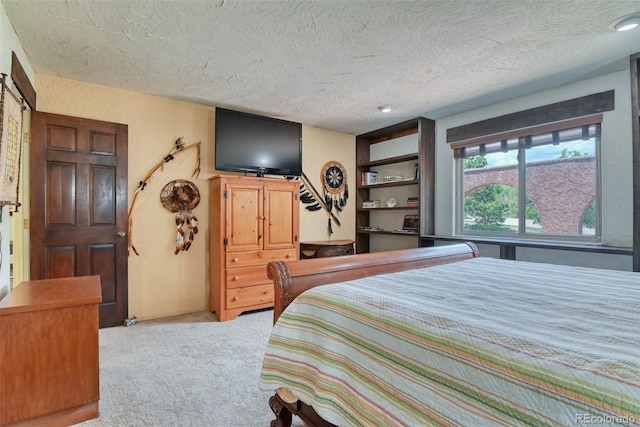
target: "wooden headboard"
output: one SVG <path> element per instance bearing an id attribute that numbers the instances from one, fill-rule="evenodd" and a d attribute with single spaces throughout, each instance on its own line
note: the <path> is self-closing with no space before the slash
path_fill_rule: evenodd
<path id="1" fill-rule="evenodd" d="M 387 273 L 426 267 L 454 262 L 479 256 L 476 246 L 470 242 L 451 245 L 390 251 L 333 257 L 284 262 L 280 261 L 269 263 L 267 267 L 268 277 L 274 281 L 274 323 L 287 306 L 299 295 L 306 290 L 316 286 Z"/>

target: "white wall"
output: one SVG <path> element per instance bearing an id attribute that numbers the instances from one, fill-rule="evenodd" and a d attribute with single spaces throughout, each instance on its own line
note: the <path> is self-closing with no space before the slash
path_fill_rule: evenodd
<path id="1" fill-rule="evenodd" d="M 602 189 L 602 244 L 609 246 L 632 247 L 633 212 L 632 163 L 632 142 L 630 73 L 627 69 L 621 71 L 499 103 L 445 118 L 436 122 L 436 154 L 435 233 L 441 235 L 454 235 L 456 197 L 454 189 L 455 175 L 453 152 L 446 142 L 446 130 L 450 128 L 482 120 L 609 90 L 615 90 L 615 110 L 603 113 L 601 145 Z M 631 256 L 597 256 L 594 261 L 590 255 L 590 265 L 611 268 L 631 269 Z M 546 261 L 573 264 L 584 264 L 585 254 L 580 252 L 555 251 L 552 257 L 545 257 Z M 528 254 L 532 254 L 531 260 L 537 260 L 539 253 L 531 250 L 527 251 L 518 249 L 518 258 L 529 258 Z"/>
<path id="2" fill-rule="evenodd" d="M 18 92 L 11 81 L 11 71 L 12 53 L 14 51 L 31 82 L 34 82 L 34 73 L 28 60 L 26 55 L 21 46 L 10 22 L 5 12 L 4 6 L 0 3 L 0 73 L 7 74 L 7 84 L 16 95 Z M 0 254 L 1 258 L 0 267 L 0 299 L 8 292 L 10 283 L 10 269 L 11 257 L 9 249 L 9 244 L 11 240 L 12 228 L 12 220 L 22 222 L 22 215 L 13 218 L 8 214 L 9 207 L 2 207 L 2 221 L 0 224 L 0 235 L 3 239 L 0 243 Z M 28 120 L 23 123 L 23 133 L 28 131 Z M 22 277 L 22 274 L 18 274 L 17 277 Z M 19 201 L 24 204 L 22 199 Z"/>

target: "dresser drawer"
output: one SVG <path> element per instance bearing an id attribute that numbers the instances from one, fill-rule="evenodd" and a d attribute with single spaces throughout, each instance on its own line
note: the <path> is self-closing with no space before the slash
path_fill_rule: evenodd
<path id="1" fill-rule="evenodd" d="M 274 298 L 274 293 L 273 284 L 252 286 L 227 290 L 226 297 L 226 308 L 231 309 L 249 306 L 267 304 L 273 304 Z"/>
<path id="2" fill-rule="evenodd" d="M 234 268 L 226 270 L 226 285 L 227 289 L 265 284 L 269 283 L 272 286 L 272 281 L 268 279 L 266 265 L 262 265 L 254 267 Z"/>
<path id="3" fill-rule="evenodd" d="M 266 269 L 267 264 L 272 261 L 281 261 L 296 260 L 296 249 L 281 249 L 283 250 L 254 251 L 227 253 L 226 256 L 226 268 L 231 268 L 255 266 L 264 265 Z"/>

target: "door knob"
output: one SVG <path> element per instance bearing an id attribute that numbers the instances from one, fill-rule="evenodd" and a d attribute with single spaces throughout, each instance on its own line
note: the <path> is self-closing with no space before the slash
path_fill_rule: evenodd
<path id="1" fill-rule="evenodd" d="M 123 237 L 127 234 L 123 231 L 119 231 L 118 233 L 117 231 L 117 235 L 120 237 Z"/>

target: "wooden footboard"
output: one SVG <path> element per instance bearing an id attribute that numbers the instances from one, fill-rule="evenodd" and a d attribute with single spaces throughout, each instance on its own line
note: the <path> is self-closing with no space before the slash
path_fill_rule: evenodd
<path id="1" fill-rule="evenodd" d="M 285 262 L 270 262 L 267 267 L 268 277 L 274 281 L 274 323 L 289 304 L 299 295 L 306 290 L 319 285 L 335 283 L 364 277 L 449 263 L 480 256 L 477 249 L 473 243 L 462 243 L 444 246 L 390 251 L 327 258 L 322 258 Z M 311 407 L 301 402 L 285 403 L 277 393 L 271 397 L 269 404 L 277 419 L 271 422 L 271 427 L 289 427 L 292 422 L 292 415 L 298 415 L 307 425 L 317 427 L 336 427 L 321 418 Z"/>
<path id="2" fill-rule="evenodd" d="M 477 248 L 471 242 L 442 246 L 389 251 L 334 257 L 284 262 L 280 261 L 268 263 L 267 268 L 268 277 L 274 281 L 274 323 L 287 306 L 299 295 L 306 290 L 316 286 L 387 273 L 426 267 L 454 262 L 479 256 Z"/>

